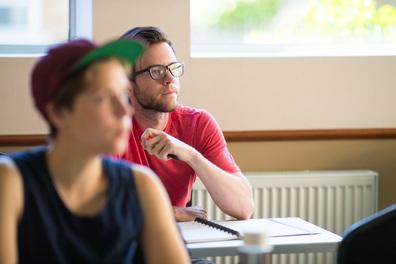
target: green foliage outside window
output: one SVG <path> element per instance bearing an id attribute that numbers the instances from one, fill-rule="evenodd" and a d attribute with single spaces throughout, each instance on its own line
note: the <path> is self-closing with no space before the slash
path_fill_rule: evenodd
<path id="1" fill-rule="evenodd" d="M 264 26 L 271 22 L 271 21 L 276 15 L 281 7 L 281 0 L 257 0 L 255 1 L 239 1 L 231 8 L 226 10 L 220 14 L 217 23 L 218 26 L 223 29 L 231 29 L 249 27 Z"/>
<path id="2" fill-rule="evenodd" d="M 367 38 L 396 40 L 396 8 L 389 4 L 378 6 L 377 1 L 373 0 L 319 0 L 310 4 L 306 10 L 306 13 L 297 20 L 294 20 L 288 28 L 279 28 L 274 30 L 281 34 L 285 34 L 285 30 L 292 34 L 307 37 L 314 36 L 320 36 L 320 38 L 336 38 L 341 39 L 360 38 L 364 39 Z M 269 25 L 273 22 L 275 17 L 281 12 L 288 12 L 281 9 L 285 7 L 286 0 L 258 0 L 252 1 L 238 0 L 234 6 L 230 9 L 226 9 L 218 15 L 217 26 L 224 30 L 231 30 L 241 28 L 245 29 L 249 27 L 251 32 L 264 30 Z"/>
<path id="3" fill-rule="evenodd" d="M 310 7 L 306 15 L 303 19 L 302 23 L 308 32 L 319 31 L 324 36 L 336 36 L 341 38 L 358 37 L 378 37 L 383 36 L 389 38 L 396 37 L 396 8 L 387 4 L 378 7 L 376 1 L 370 0 L 356 0 L 352 1 L 334 0 L 321 0 Z"/>

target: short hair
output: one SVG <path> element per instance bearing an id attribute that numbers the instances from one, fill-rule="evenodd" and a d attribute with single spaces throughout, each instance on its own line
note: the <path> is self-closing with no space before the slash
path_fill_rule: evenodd
<path id="1" fill-rule="evenodd" d="M 148 26 L 144 27 L 135 27 L 129 30 L 123 34 L 120 38 L 121 39 L 128 39 L 137 40 L 143 42 L 143 44 L 150 46 L 151 45 L 159 43 L 167 43 L 172 49 L 175 52 L 174 48 L 171 41 L 167 38 L 166 34 L 160 29 L 156 27 Z"/>

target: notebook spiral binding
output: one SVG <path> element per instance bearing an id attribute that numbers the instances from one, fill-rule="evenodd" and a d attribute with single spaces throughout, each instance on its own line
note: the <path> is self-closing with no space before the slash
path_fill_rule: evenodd
<path id="1" fill-rule="evenodd" d="M 194 219 L 194 221 L 211 227 L 215 229 L 218 229 L 227 233 L 229 233 L 238 237 L 239 238 L 241 238 L 241 234 L 237 231 L 232 229 L 208 220 L 201 218 L 198 217 Z"/>

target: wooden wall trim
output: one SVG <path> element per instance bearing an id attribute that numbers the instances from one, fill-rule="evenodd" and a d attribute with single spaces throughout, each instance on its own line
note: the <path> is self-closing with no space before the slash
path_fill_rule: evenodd
<path id="1" fill-rule="evenodd" d="M 224 135 L 228 143 L 229 142 L 238 142 L 261 141 L 276 141 L 299 140 L 325 140 L 348 139 L 396 139 L 396 128 L 379 128 L 377 129 L 323 129 L 301 130 L 279 130 L 257 131 L 224 131 Z M 0 147 L 8 147 L 31 146 L 44 144 L 47 140 L 47 135 L 0 135 Z"/>
<path id="2" fill-rule="evenodd" d="M 390 128 L 380 128 L 378 129 L 323 129 L 301 130 L 280 130 L 258 131 L 225 131 L 224 135 L 228 143 L 229 142 L 264 141 L 276 141 L 299 140 L 329 140 L 352 139 L 389 139 L 393 138 L 396 139 L 396 129 Z"/>
<path id="3" fill-rule="evenodd" d="M 47 135 L 0 135 L 0 147 L 12 147 L 29 146 L 33 146 L 40 145 L 45 143 L 47 139 Z"/>

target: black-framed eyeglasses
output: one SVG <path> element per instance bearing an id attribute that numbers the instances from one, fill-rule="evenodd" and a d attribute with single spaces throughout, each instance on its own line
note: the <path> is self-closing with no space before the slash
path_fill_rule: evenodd
<path id="1" fill-rule="evenodd" d="M 184 72 L 184 64 L 181 62 L 173 62 L 167 65 L 153 65 L 146 68 L 133 73 L 132 76 L 132 80 L 134 81 L 136 77 L 137 76 L 143 73 L 148 72 L 153 80 L 161 80 L 165 78 L 168 70 L 172 75 L 173 76 L 177 78 L 182 76 Z"/>

